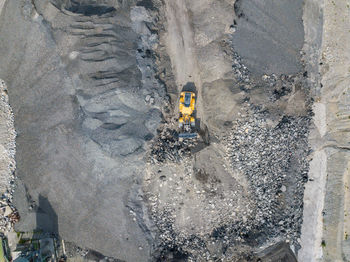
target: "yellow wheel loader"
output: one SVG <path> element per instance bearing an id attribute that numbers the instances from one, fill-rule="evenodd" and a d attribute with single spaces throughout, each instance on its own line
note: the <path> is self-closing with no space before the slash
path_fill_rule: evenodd
<path id="1" fill-rule="evenodd" d="M 181 92 L 180 96 L 179 107 L 179 128 L 180 130 L 179 135 L 179 139 L 190 138 L 195 138 L 197 137 L 197 133 L 195 131 L 196 124 L 195 113 L 195 107 L 196 97 L 194 92 L 184 91 L 186 92 Z"/>

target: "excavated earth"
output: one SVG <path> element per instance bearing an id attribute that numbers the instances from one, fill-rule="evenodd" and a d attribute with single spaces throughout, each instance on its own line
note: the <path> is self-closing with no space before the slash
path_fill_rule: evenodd
<path id="1" fill-rule="evenodd" d="M 308 139 L 312 116 L 313 90 L 310 81 L 311 65 L 307 64 L 310 54 L 301 51 L 304 45 L 303 0 L 262 1 L 254 0 L 49 0 L 7 0 L 0 15 L 0 78 L 6 81 L 17 133 L 16 172 L 18 179 L 13 201 L 21 217 L 15 228 L 20 231 L 44 230 L 52 232 L 82 248 L 96 250 L 104 255 L 124 261 L 295 261 L 300 249 L 304 187 L 308 179 L 310 147 Z M 197 95 L 198 139 L 181 142 L 177 139 L 177 102 L 180 91 L 193 86 Z"/>
<path id="2" fill-rule="evenodd" d="M 21 216 L 21 221 L 15 228 L 20 231 L 43 229 L 58 233 L 64 239 L 126 261 L 141 261 L 150 256 L 151 236 L 145 225 L 147 221 L 147 210 L 143 210 L 141 184 L 145 165 L 143 158 L 146 143 L 156 135 L 156 129 L 162 118 L 160 108 L 164 101 L 165 89 L 154 77 L 151 48 L 153 44 L 151 29 L 145 25 L 150 18 L 134 2 L 104 1 L 97 4 L 93 1 L 6 1 L 0 20 L 0 75 L 8 84 L 10 100 L 14 115 L 18 150 L 16 155 L 18 184 L 15 196 L 15 202 Z M 152 101 L 145 101 L 146 95 L 152 95 Z"/>

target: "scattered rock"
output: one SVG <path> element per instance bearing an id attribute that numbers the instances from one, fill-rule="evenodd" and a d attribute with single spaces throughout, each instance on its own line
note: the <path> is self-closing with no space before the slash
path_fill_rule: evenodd
<path id="1" fill-rule="evenodd" d="M 255 106 L 247 107 L 246 117 L 242 117 L 233 123 L 233 130 L 227 138 L 227 153 L 231 163 L 231 168 L 244 173 L 250 184 L 251 191 L 254 195 L 256 206 L 253 218 L 247 221 L 243 225 L 233 225 L 234 230 L 248 235 L 253 231 L 262 232 L 254 241 L 263 241 L 267 238 L 285 237 L 289 233 L 292 242 L 297 248 L 300 235 L 302 213 L 304 184 L 307 180 L 308 164 L 307 157 L 309 152 L 308 145 L 308 127 L 311 119 L 310 115 L 297 117 L 284 116 L 277 125 L 273 127 L 266 124 L 266 120 L 270 118 L 269 113 Z M 287 188 L 288 184 L 289 193 L 285 196 L 286 200 L 280 197 L 279 192 L 287 193 Z"/>

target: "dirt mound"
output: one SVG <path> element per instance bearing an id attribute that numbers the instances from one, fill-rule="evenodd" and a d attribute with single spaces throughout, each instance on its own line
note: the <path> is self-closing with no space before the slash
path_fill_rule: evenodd
<path id="1" fill-rule="evenodd" d="M 117 1 L 54 1 L 56 5 L 42 0 L 32 1 L 6 1 L 0 20 L 0 77 L 7 81 L 10 100 L 14 113 L 16 129 L 19 135 L 17 141 L 17 175 L 26 187 L 18 187 L 17 200 L 24 204 L 19 206 L 22 221 L 16 226 L 19 231 L 33 231 L 36 227 L 35 215 L 24 202 L 27 194 L 37 206 L 41 195 L 46 198 L 59 218 L 56 227 L 63 238 L 78 244 L 127 261 L 142 261 L 148 257 L 150 248 L 148 240 L 150 236 L 144 226 L 147 216 L 143 220 L 138 181 L 142 178 L 145 163 L 143 159 L 146 144 L 156 133 L 156 129 L 161 120 L 161 111 L 163 88 L 154 78 L 154 58 L 149 48 L 158 41 L 151 29 L 152 22 L 143 7 L 137 7 L 131 2 L 120 7 Z"/>

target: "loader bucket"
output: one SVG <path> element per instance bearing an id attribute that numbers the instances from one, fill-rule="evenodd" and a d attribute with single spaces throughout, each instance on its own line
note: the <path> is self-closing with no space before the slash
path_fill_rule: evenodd
<path id="1" fill-rule="evenodd" d="M 179 133 L 179 138 L 188 139 L 195 138 L 197 137 L 197 133 Z"/>

